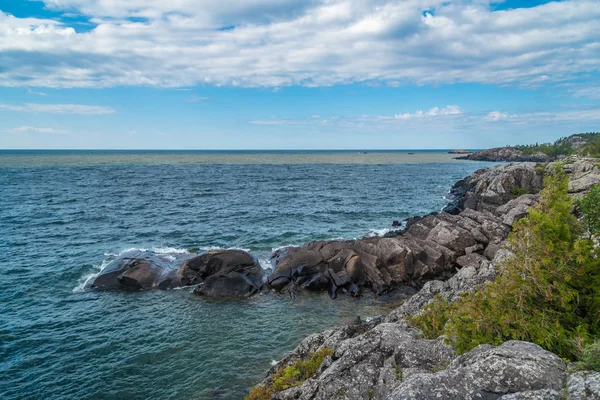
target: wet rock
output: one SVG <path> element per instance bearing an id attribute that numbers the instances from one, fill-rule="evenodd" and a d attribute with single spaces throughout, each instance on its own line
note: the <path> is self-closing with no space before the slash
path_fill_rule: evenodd
<path id="1" fill-rule="evenodd" d="M 213 297 L 236 297 L 249 296 L 260 290 L 263 284 L 262 280 L 263 270 L 256 260 L 249 254 L 240 250 L 217 250 L 204 253 L 185 262 L 180 271 L 180 281 L 186 285 L 198 284 L 195 293 L 201 295 Z"/>
<path id="2" fill-rule="evenodd" d="M 125 255 L 113 261 L 103 269 L 99 275 L 94 280 L 89 287 L 100 290 L 125 290 L 132 291 L 153 289 L 158 287 L 160 281 L 171 271 L 166 261 L 159 257 L 139 251 L 126 254 Z"/>

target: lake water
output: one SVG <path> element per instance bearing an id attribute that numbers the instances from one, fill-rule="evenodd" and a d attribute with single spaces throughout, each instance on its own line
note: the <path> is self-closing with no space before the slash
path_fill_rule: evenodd
<path id="1" fill-rule="evenodd" d="M 132 151 L 0 151 L 0 399 L 234 399 L 243 397 L 251 386 L 260 381 L 271 364 L 299 343 L 308 334 L 352 321 L 356 316 L 367 317 L 385 313 L 393 304 L 382 304 L 371 298 L 330 300 L 326 295 L 303 295 L 296 300 L 269 292 L 246 300 L 211 300 L 193 295 L 190 289 L 136 293 L 95 292 L 83 289 L 83 283 L 119 254 L 132 248 L 170 255 L 216 248 L 242 248 L 254 254 L 267 269 L 273 248 L 320 239 L 349 238 L 381 234 L 391 228 L 392 221 L 440 210 L 446 203 L 444 196 L 453 183 L 489 163 L 456 161 L 444 151 L 404 151 L 274 152 Z"/>

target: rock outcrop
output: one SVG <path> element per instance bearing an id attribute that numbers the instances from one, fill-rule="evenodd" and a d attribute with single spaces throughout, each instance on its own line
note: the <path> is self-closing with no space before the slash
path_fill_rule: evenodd
<path id="1" fill-rule="evenodd" d="M 194 293 L 212 297 L 234 297 L 249 296 L 259 291 L 263 286 L 263 270 L 256 260 L 246 252 L 239 250 L 215 250 L 190 258 L 178 263 L 150 252 L 138 251 L 127 253 L 113 261 L 103 269 L 99 275 L 91 282 L 90 287 L 99 290 L 119 290 L 134 291 L 158 289 L 163 290 L 184 286 L 197 285 Z"/>
<path id="2" fill-rule="evenodd" d="M 549 162 L 555 159 L 543 153 L 538 153 L 529 155 L 525 155 L 522 151 L 514 147 L 500 147 L 498 148 L 494 148 L 478 151 L 464 156 L 456 157 L 456 159 L 478 161 L 505 162 Z"/>
<path id="3" fill-rule="evenodd" d="M 424 339 L 418 330 L 410 327 L 401 321 L 397 323 L 383 322 L 378 319 L 359 325 L 352 325 L 311 335 L 283 360 L 271 369 L 262 385 L 269 385 L 274 373 L 294 361 L 322 348 L 333 348 L 333 355 L 325 359 L 315 375 L 298 386 L 273 394 L 272 399 L 309 399 L 322 400 L 335 398 L 354 399 L 385 399 L 389 400 L 414 399 L 558 399 L 568 390 L 574 393 L 587 393 L 597 388 L 597 378 L 589 375 L 576 375 L 568 377 L 565 363 L 557 356 L 532 343 L 517 341 L 506 342 L 499 346 L 481 345 L 469 352 L 460 356 L 440 338 L 434 340 Z M 565 389 L 568 380 L 572 389 Z"/>
<path id="4" fill-rule="evenodd" d="M 491 244 L 498 245 L 506 239 L 510 229 L 501 219 L 487 212 L 481 212 L 474 210 L 466 210 L 458 215 L 442 213 L 408 221 L 405 232 L 395 238 L 370 238 L 348 241 L 315 242 L 303 247 L 286 249 L 275 255 L 276 265 L 274 271 L 267 279 L 268 284 L 273 288 L 280 291 L 301 289 L 313 291 L 328 290 L 333 298 L 340 292 L 356 295 L 366 288 L 379 295 L 404 286 L 419 288 L 427 281 L 434 279 L 447 279 L 465 265 L 467 255 L 472 258 L 477 256 L 485 260 L 484 251 Z"/>
<path id="5" fill-rule="evenodd" d="M 419 312 L 438 295 L 450 302 L 459 300 L 461 293 L 474 291 L 494 279 L 497 273 L 496 266 L 512 254 L 506 246 L 506 238 L 512 224 L 525 216 L 529 207 L 538 203 L 544 172 L 533 163 L 521 163 L 482 170 L 458 183 L 454 189 L 453 213 L 444 213 L 408 220 L 404 232 L 393 238 L 374 238 L 344 242 L 320 242 L 276 254 L 276 270 L 269 280 L 281 284 L 280 288 L 291 285 L 304 285 L 299 277 L 315 273 L 323 286 L 335 284 L 323 271 L 343 269 L 351 284 L 374 288 L 384 288 L 400 284 L 417 286 L 421 289 L 386 317 L 378 317 L 361 324 L 346 326 L 311 335 L 269 371 L 261 385 L 269 385 L 274 374 L 294 361 L 322 348 L 333 348 L 333 355 L 326 358 L 314 376 L 297 386 L 274 394 L 271 399 L 385 399 L 390 400 L 413 399 L 489 399 L 493 400 L 542 399 L 600 399 L 600 373 L 588 372 L 568 373 L 566 364 L 557 356 L 532 343 L 517 341 L 506 342 L 499 346 L 481 345 L 460 357 L 445 343 L 444 338 L 425 339 L 420 331 L 407 325 L 404 318 Z M 600 170 L 592 161 L 578 159 L 564 167 L 571 176 L 570 195 L 581 196 L 596 182 L 600 182 Z M 370 270 L 362 275 L 350 275 L 349 260 L 353 266 L 367 264 L 380 274 Z M 458 270 L 448 279 L 453 270 Z"/>
<path id="6" fill-rule="evenodd" d="M 470 176 L 457 182 L 450 190 L 448 197 L 451 202 L 444 211 L 455 213 L 468 208 L 485 211 L 489 211 L 498 215 L 504 215 L 496 212 L 498 207 L 524 194 L 537 194 L 543 187 L 543 178 L 546 168 L 538 168 L 535 163 L 514 163 L 516 164 L 501 165 L 479 170 Z"/>

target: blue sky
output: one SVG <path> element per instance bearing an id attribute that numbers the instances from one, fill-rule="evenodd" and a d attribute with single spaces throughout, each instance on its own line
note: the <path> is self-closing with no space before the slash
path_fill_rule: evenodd
<path id="1" fill-rule="evenodd" d="M 180 0 L 167 2 L 160 0 L 0 0 L 0 148 L 270 149 L 310 149 L 481 148 L 508 144 L 551 141 L 574 132 L 600 131 L 600 8 L 597 1 L 543 1 L 327 0 Z"/>

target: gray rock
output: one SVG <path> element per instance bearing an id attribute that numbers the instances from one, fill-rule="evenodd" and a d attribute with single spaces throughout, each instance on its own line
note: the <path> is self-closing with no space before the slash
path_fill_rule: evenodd
<path id="1" fill-rule="evenodd" d="M 571 172 L 568 191 L 571 194 L 577 195 L 577 197 L 581 197 L 590 189 L 595 185 L 600 183 L 600 167 L 598 164 L 598 160 L 594 159 L 578 159 L 572 164 L 564 166 Z"/>
<path id="2" fill-rule="evenodd" d="M 388 398 L 390 400 L 417 399 L 498 399 L 507 394 L 548 390 L 557 392 L 561 390 L 566 379 L 566 365 L 559 357 L 532 343 L 517 341 L 508 341 L 497 347 L 490 348 L 488 344 L 482 349 L 476 349 L 457 358 L 445 370 L 435 373 L 425 373 L 412 375 L 397 386 Z"/>
<path id="3" fill-rule="evenodd" d="M 595 400 L 600 399 L 600 372 L 585 371 L 587 372 L 579 372 L 569 375 L 567 381 L 567 386 L 566 391 L 568 400 Z"/>
<path id="4" fill-rule="evenodd" d="M 563 398 L 561 394 L 555 390 L 549 389 L 543 389 L 541 390 L 527 391 L 509 394 L 501 396 L 498 400 L 562 400 Z"/>
<path id="5" fill-rule="evenodd" d="M 329 399 L 336 398 L 361 399 L 385 399 L 390 393 L 392 388 L 404 378 L 404 370 L 431 371 L 449 364 L 455 356 L 454 351 L 442 342 L 444 340 L 429 340 L 416 337 L 419 331 L 402 324 L 382 323 L 357 336 L 344 339 L 342 334 L 336 337 L 338 343 L 332 343 L 331 339 L 336 333 L 329 333 L 327 338 L 322 340 L 323 346 L 328 342 L 336 348 L 333 357 L 325 362 L 316 375 L 299 386 L 274 395 L 272 399 Z"/>
<path id="6" fill-rule="evenodd" d="M 527 215 L 529 208 L 538 204 L 540 200 L 540 196 L 537 194 L 527 194 L 518 197 L 499 207 L 495 210 L 495 214 L 502 218 L 503 223 L 512 226 L 517 221 L 523 218 Z"/>

